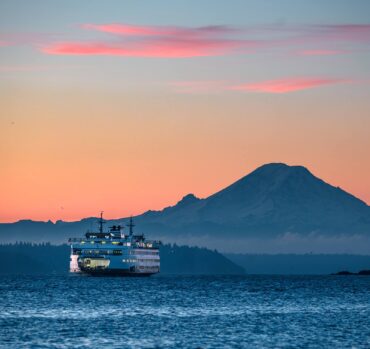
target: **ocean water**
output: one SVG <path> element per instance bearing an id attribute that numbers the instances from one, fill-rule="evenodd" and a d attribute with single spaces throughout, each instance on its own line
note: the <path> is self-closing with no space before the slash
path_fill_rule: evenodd
<path id="1" fill-rule="evenodd" d="M 0 348 L 306 348 L 370 348 L 370 278 L 355 276 L 160 276 L 148 278 L 129 278 L 65 276 L 0 276 Z"/>

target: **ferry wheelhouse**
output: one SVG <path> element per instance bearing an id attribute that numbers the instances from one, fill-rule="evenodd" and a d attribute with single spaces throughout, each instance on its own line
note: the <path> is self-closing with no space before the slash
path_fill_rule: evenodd
<path id="1" fill-rule="evenodd" d="M 70 273 L 86 273 L 92 275 L 110 275 L 133 276 L 148 276 L 160 272 L 160 260 L 159 251 L 160 241 L 146 240 L 143 234 L 135 235 L 133 231 L 134 225 L 131 217 L 128 225 L 129 231 L 127 235 L 123 233 L 123 227 L 120 225 L 112 225 L 106 233 L 102 227 L 106 223 L 103 219 L 103 211 L 99 220 L 99 232 L 93 232 L 89 231 L 85 234 L 85 238 L 73 238 L 69 239 L 71 247 L 70 268 Z"/>

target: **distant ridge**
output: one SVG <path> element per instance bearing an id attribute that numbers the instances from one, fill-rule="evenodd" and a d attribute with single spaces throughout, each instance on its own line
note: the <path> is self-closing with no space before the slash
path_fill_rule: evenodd
<path id="1" fill-rule="evenodd" d="M 311 174 L 309 170 L 302 166 L 289 166 L 280 162 L 264 165 L 222 190 L 204 199 L 198 199 L 190 194 L 186 196 L 176 205 L 157 212 L 148 212 L 138 217 L 144 224 L 155 224 L 160 225 L 164 228 L 168 226 L 172 229 L 176 228 L 182 231 L 202 232 L 209 227 L 213 233 L 233 232 L 239 235 L 247 233 L 256 234 L 261 232 L 272 234 L 287 232 L 302 233 L 313 232 L 321 232 L 327 234 L 336 233 L 368 233 L 370 226 L 370 209 L 366 203 L 339 188 L 333 187 Z"/>
<path id="2" fill-rule="evenodd" d="M 213 247 L 222 248 L 225 241 L 230 243 L 247 239 L 268 239 L 277 238 L 284 234 L 292 234 L 303 237 L 312 236 L 329 238 L 338 236 L 350 237 L 354 235 L 370 238 L 370 207 L 364 202 L 341 189 L 333 186 L 316 177 L 304 166 L 291 166 L 281 163 L 270 163 L 262 166 L 220 191 L 204 199 L 199 199 L 193 194 L 186 195 L 176 204 L 159 211 L 148 211 L 134 218 L 139 229 L 153 236 L 174 242 L 180 239 L 187 239 L 184 243 L 193 243 Z M 64 242 L 70 236 L 80 235 L 94 223 L 97 218 L 90 218 L 70 223 L 59 221 L 55 224 L 39 222 L 25 221 L 9 224 L 0 224 L 0 242 L 29 241 L 41 241 Z M 219 239 L 221 244 L 211 244 Z M 113 222 L 123 221 L 123 218 Z"/>

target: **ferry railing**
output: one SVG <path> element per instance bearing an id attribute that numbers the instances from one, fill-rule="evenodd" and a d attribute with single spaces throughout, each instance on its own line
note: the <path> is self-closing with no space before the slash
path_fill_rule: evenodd
<path id="1" fill-rule="evenodd" d="M 131 246 L 131 247 L 140 249 L 145 248 L 143 249 L 147 249 L 154 248 L 152 249 L 159 248 L 162 244 L 162 242 L 158 240 L 154 240 L 150 241 L 150 240 L 145 242 L 131 242 Z M 83 238 L 69 238 L 68 241 L 70 243 L 78 243 L 85 242 L 85 243 L 89 242 L 89 239 Z M 115 241 L 116 243 L 129 242 L 131 241 L 124 240 L 122 241 L 117 241 L 117 239 L 106 239 L 100 240 L 98 241 L 95 240 L 95 243 L 101 243 L 101 241 Z"/>

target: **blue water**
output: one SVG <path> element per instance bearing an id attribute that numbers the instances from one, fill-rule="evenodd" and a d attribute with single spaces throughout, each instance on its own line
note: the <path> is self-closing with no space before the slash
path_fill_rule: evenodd
<path id="1" fill-rule="evenodd" d="M 370 348 L 370 277 L 308 276 L 239 276 L 228 277 L 216 276 L 166 276 L 147 278 L 120 278 L 61 276 L 0 276 L 0 348 L 7 348 L 258 348 Z"/>

